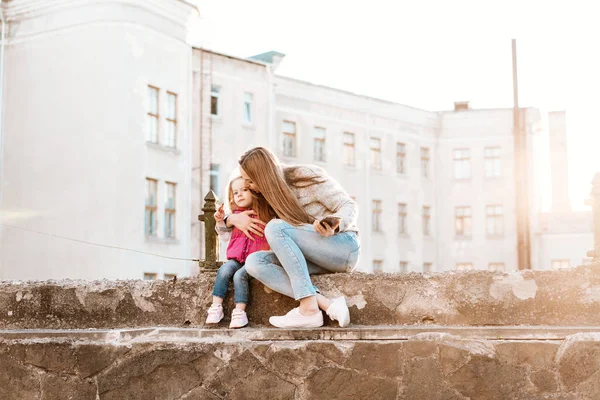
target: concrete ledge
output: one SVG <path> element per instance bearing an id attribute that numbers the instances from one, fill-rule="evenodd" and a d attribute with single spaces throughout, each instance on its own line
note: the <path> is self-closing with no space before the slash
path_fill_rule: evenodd
<path id="1" fill-rule="evenodd" d="M 406 340 L 274 340 L 251 341 L 234 337 L 242 331 L 233 331 L 232 337 L 209 337 L 192 340 L 173 337 L 174 330 L 141 334 L 112 341 L 78 337 L 41 337 L 26 339 L 0 339 L 0 399 L 59 398 L 98 399 L 104 400 L 135 398 L 186 399 L 250 398 L 297 399 L 483 399 L 487 400 L 596 399 L 600 380 L 600 333 L 579 333 L 560 340 L 482 340 L 466 339 L 445 333 L 419 333 Z M 198 330 L 178 330 L 186 334 Z"/>
<path id="2" fill-rule="evenodd" d="M 500 326 L 527 325 L 567 326 L 600 326 L 600 264 L 559 271 L 527 271 L 508 274 L 488 272 L 451 272 L 431 275 L 411 274 L 390 275 L 338 274 L 315 276 L 313 282 L 328 296 L 346 295 L 354 325 L 431 325 Z M 202 275 L 198 277 L 174 281 L 94 281 L 0 282 L 0 329 L 88 329 L 139 328 L 160 326 L 183 327 L 202 327 L 206 311 L 210 304 L 213 275 Z M 270 292 L 259 282 L 253 281 L 249 311 L 250 327 L 268 326 L 268 316 L 285 313 L 297 304 L 292 299 Z M 225 309 L 230 310 L 232 306 L 230 297 Z"/>

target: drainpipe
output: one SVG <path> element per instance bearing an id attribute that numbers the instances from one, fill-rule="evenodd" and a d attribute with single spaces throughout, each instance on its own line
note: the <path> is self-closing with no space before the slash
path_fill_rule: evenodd
<path id="1" fill-rule="evenodd" d="M 4 106 L 3 102 L 4 96 L 4 52 L 6 36 L 6 21 L 4 13 L 4 8 L 3 1 L 0 0 L 0 21 L 2 25 L 1 31 L 0 56 L 0 222 L 2 214 L 3 184 L 2 173 L 3 157 L 3 116 Z M 0 257 L 0 279 L 3 279 L 3 261 Z M 0 226 L 0 254 L 2 247 L 2 229 Z"/>
<path id="2" fill-rule="evenodd" d="M 3 192 L 2 191 L 2 176 L 3 154 L 3 116 L 4 106 L 3 102 L 4 98 L 4 53 L 6 37 L 6 18 L 5 20 L 3 1 L 0 0 L 0 18 L 2 25 L 1 33 L 0 56 L 0 211 Z"/>

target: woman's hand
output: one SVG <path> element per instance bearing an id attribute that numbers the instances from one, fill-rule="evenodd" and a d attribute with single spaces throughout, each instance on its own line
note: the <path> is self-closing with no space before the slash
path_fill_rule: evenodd
<path id="1" fill-rule="evenodd" d="M 325 237 L 327 237 L 335 235 L 335 230 L 339 225 L 339 221 L 335 223 L 335 224 L 331 226 L 328 224 L 324 222 L 323 225 L 317 220 L 316 219 L 313 223 L 313 227 L 314 227 L 316 232 Z"/>
<path id="2" fill-rule="evenodd" d="M 266 224 L 262 221 L 256 218 L 252 218 L 251 215 L 256 213 L 252 210 L 248 210 L 237 214 L 233 214 L 229 216 L 227 220 L 227 224 L 235 227 L 239 230 L 243 232 L 249 239 L 255 241 L 251 234 L 252 233 L 260 237 L 263 237 L 264 227 Z"/>
<path id="3" fill-rule="evenodd" d="M 224 210 L 224 204 L 222 203 L 217 210 L 214 215 L 215 221 L 218 223 L 222 223 L 224 220 L 225 215 Z"/>

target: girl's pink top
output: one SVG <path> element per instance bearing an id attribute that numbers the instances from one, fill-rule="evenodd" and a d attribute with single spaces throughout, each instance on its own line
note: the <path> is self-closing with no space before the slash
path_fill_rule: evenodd
<path id="1" fill-rule="evenodd" d="M 243 264 L 248 256 L 248 255 L 261 250 L 270 250 L 270 248 L 265 237 L 259 237 L 252 233 L 249 234 L 254 238 L 254 241 L 250 240 L 243 232 L 234 227 L 231 233 L 231 237 L 226 254 L 227 259 L 234 259 Z M 233 213 L 236 214 L 243 212 L 247 209 L 240 208 Z M 254 215 L 252 215 L 253 218 L 258 218 Z"/>

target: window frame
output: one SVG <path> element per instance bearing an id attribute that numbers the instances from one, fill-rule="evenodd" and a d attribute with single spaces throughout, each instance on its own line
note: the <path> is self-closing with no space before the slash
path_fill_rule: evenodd
<path id="1" fill-rule="evenodd" d="M 381 137 L 375 136 L 369 136 L 370 161 L 370 165 L 373 170 L 380 171 L 382 170 L 382 141 Z M 377 143 L 377 146 L 374 147 L 374 143 Z"/>
<path id="2" fill-rule="evenodd" d="M 397 203 L 398 211 L 398 234 L 401 236 L 408 236 L 407 223 L 408 210 L 407 203 Z"/>
<path id="3" fill-rule="evenodd" d="M 503 205 L 497 204 L 486 205 L 485 216 L 486 214 L 486 235 L 489 237 L 500 237 L 504 235 L 504 210 Z M 490 224 L 493 223 L 493 232 L 490 232 Z M 501 213 L 495 213 L 499 208 Z M 492 213 L 489 211 L 493 209 Z"/>
<path id="4" fill-rule="evenodd" d="M 297 125 L 295 121 L 283 120 L 282 123 L 283 149 L 282 153 L 284 157 L 293 158 L 297 157 L 298 152 L 297 151 Z M 293 132 L 286 131 L 286 123 L 294 127 Z M 288 153 L 287 143 L 291 143 L 291 151 L 292 152 Z"/>
<path id="5" fill-rule="evenodd" d="M 167 115 L 166 119 L 167 123 L 167 128 L 165 138 L 165 147 L 173 148 L 177 148 L 177 140 L 178 122 L 177 118 L 178 112 L 178 96 L 176 93 L 169 91 L 166 92 L 167 104 Z M 170 116 L 170 105 L 169 100 L 171 97 L 174 98 L 174 115 Z M 172 124 L 173 130 L 172 144 L 168 143 L 170 137 L 169 128 Z"/>
<path id="6" fill-rule="evenodd" d="M 252 125 L 254 122 L 254 94 L 251 92 L 244 92 L 243 107 L 243 123 L 247 125 Z M 247 96 L 250 96 L 250 101 L 247 100 Z"/>
<path id="7" fill-rule="evenodd" d="M 425 178 L 430 178 L 430 162 L 431 156 L 429 147 L 421 146 L 421 176 Z"/>
<path id="8" fill-rule="evenodd" d="M 381 224 L 382 223 L 381 218 L 381 216 L 383 212 L 382 205 L 382 200 L 373 200 L 372 198 L 372 232 L 377 233 L 381 233 L 383 232 Z"/>
<path id="9" fill-rule="evenodd" d="M 484 149 L 484 177 L 489 179 L 498 178 L 502 176 L 501 146 L 485 146 Z M 494 173 L 489 174 L 490 169 Z M 497 150 L 497 154 L 495 154 L 494 150 Z M 497 168 L 497 174 L 495 173 Z M 489 167 L 491 164 L 491 168 Z"/>
<path id="10" fill-rule="evenodd" d="M 396 142 L 396 173 L 400 175 L 405 175 L 406 173 L 406 143 L 402 142 Z"/>
<path id="11" fill-rule="evenodd" d="M 470 180 L 472 175 L 471 164 L 471 153 L 469 148 L 453 148 L 453 178 L 456 180 Z M 464 176 L 461 175 L 464 174 Z"/>
<path id="12" fill-rule="evenodd" d="M 144 231 L 145 235 L 149 237 L 156 237 L 158 230 L 158 182 L 160 182 L 156 179 L 146 177 L 146 190 L 145 213 L 144 222 L 145 226 Z M 150 185 L 152 182 L 154 185 L 154 204 L 149 204 L 149 199 L 148 195 L 150 195 L 151 189 Z M 148 212 L 150 212 L 151 220 L 150 226 L 147 225 Z"/>
<path id="13" fill-rule="evenodd" d="M 211 117 L 218 118 L 222 117 L 221 116 L 221 98 L 222 94 L 221 90 L 221 86 L 217 85 L 211 85 L 211 92 L 210 113 Z M 213 113 L 213 98 L 216 98 L 216 113 Z"/>
<path id="14" fill-rule="evenodd" d="M 423 236 L 429 237 L 432 236 L 431 231 L 431 206 L 425 206 L 424 204 L 422 211 Z"/>
<path id="15" fill-rule="evenodd" d="M 324 163 L 327 162 L 327 157 L 326 142 L 327 132 L 326 128 L 319 126 L 313 126 L 313 160 L 316 162 L 320 162 Z M 320 150 L 320 158 L 317 157 L 318 154 L 317 149 L 318 147 Z M 318 135 L 317 132 L 323 133 L 322 135 Z"/>
<path id="16" fill-rule="evenodd" d="M 177 196 L 176 198 L 177 183 L 166 181 L 165 184 L 165 191 L 166 195 L 165 202 L 165 207 L 164 211 L 165 215 L 165 219 L 164 223 L 165 227 L 164 237 L 168 239 L 176 239 L 176 204 Z M 173 207 L 168 209 L 169 197 L 169 190 L 172 186 L 173 190 Z M 170 227 L 170 220 L 169 218 L 172 214 L 172 227 Z M 171 228 L 171 232 L 169 232 L 169 228 Z"/>
<path id="17" fill-rule="evenodd" d="M 471 206 L 455 206 L 455 237 L 467 238 L 472 236 L 472 210 Z M 462 233 L 459 229 L 459 221 L 462 228 Z M 468 220 L 468 233 L 466 228 L 467 224 Z"/>
<path id="18" fill-rule="evenodd" d="M 343 150 L 344 158 L 344 166 L 355 167 L 356 165 L 356 135 L 351 132 L 343 132 L 343 140 L 344 152 Z M 349 137 L 351 137 L 351 143 L 346 140 Z M 350 163 L 347 159 L 351 158 Z"/>
<path id="19" fill-rule="evenodd" d="M 150 143 L 159 144 L 160 142 L 160 88 L 149 84 L 147 86 L 148 91 L 147 92 L 148 99 L 147 97 L 148 104 L 147 109 L 147 121 L 148 121 L 146 128 L 147 130 L 146 135 L 146 142 Z M 153 120 L 156 125 L 155 140 L 151 137 L 151 134 L 148 130 L 149 127 L 152 126 L 149 122 Z M 156 102 L 155 100 L 156 114 L 151 111 L 152 107 L 150 103 L 152 100 L 152 96 L 149 94 L 154 91 L 156 94 Z"/>

